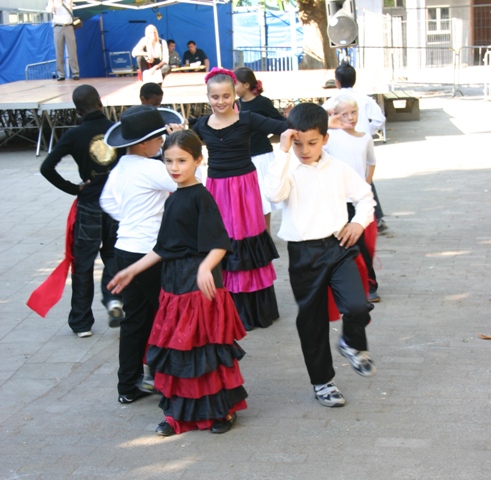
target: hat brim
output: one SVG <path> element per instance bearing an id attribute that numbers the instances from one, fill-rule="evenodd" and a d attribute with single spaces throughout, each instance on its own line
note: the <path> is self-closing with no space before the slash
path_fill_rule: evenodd
<path id="1" fill-rule="evenodd" d="M 138 144 L 158 135 L 166 133 L 166 127 L 159 128 L 149 133 L 143 137 L 129 139 L 122 136 L 122 129 L 121 122 L 117 122 L 105 133 L 104 142 L 108 145 L 114 148 L 123 148 Z M 184 124 L 184 119 L 181 114 L 171 109 L 165 108 L 157 108 L 166 125 L 173 123 L 180 124 Z"/>

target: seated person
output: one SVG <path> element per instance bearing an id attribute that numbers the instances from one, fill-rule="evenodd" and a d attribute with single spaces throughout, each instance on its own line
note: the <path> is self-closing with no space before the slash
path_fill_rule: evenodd
<path id="1" fill-rule="evenodd" d="M 169 56 L 169 62 L 168 62 L 170 67 L 180 67 L 181 65 L 181 59 L 178 52 L 175 49 L 175 41 L 171 39 L 167 40 L 167 41 Z"/>
<path id="2" fill-rule="evenodd" d="M 151 105 L 157 108 L 161 106 L 162 101 L 163 97 L 163 91 L 161 87 L 156 83 L 152 82 L 148 82 L 143 85 L 140 90 L 140 99 L 142 105 Z"/>
<path id="3" fill-rule="evenodd" d="M 152 73 L 159 69 L 161 70 L 163 79 L 170 70 L 169 61 L 169 55 L 167 43 L 159 38 L 157 28 L 153 25 L 148 25 L 145 29 L 145 37 L 142 38 L 132 50 L 132 56 L 136 58 L 139 70 L 143 73 L 146 70 L 150 70 Z"/>
<path id="4" fill-rule="evenodd" d="M 186 66 L 190 65 L 199 61 L 201 65 L 205 65 L 205 71 L 208 72 L 210 65 L 209 60 L 204 51 L 196 47 L 196 43 L 192 40 L 187 42 L 188 51 L 184 52 L 183 58 L 183 62 Z"/>

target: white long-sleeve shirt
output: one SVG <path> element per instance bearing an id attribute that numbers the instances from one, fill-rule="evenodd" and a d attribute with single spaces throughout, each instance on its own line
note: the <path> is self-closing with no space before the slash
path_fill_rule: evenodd
<path id="1" fill-rule="evenodd" d="M 136 155 L 125 155 L 111 172 L 100 197 L 100 204 L 102 209 L 120 223 L 117 234 L 116 248 L 130 252 L 146 254 L 155 246 L 162 219 L 165 201 L 171 192 L 175 191 L 177 186 L 168 173 L 164 163 L 158 160 L 146 158 Z"/>
<path id="2" fill-rule="evenodd" d="M 365 180 L 366 176 L 367 165 L 376 166 L 376 160 L 374 150 L 374 143 L 371 135 L 366 133 L 361 137 L 356 137 L 342 129 L 328 129 L 329 140 L 323 148 L 327 153 L 333 157 L 343 161 L 353 168 Z"/>
<path id="3" fill-rule="evenodd" d="M 265 190 L 267 198 L 272 202 L 277 203 L 284 201 L 281 224 L 278 236 L 285 241 L 301 241 L 321 239 L 332 235 L 337 236 L 348 221 L 346 198 L 352 198 L 356 213 L 351 221 L 366 227 L 373 219 L 375 201 L 370 187 L 353 169 L 343 162 L 332 157 L 323 151 L 319 161 L 311 165 L 303 165 L 294 154 L 279 151 L 275 154 L 275 159 L 269 166 L 265 181 Z"/>
<path id="4" fill-rule="evenodd" d="M 69 13 L 63 6 L 63 3 L 73 14 L 73 0 L 48 0 L 46 11 L 53 14 L 52 23 L 56 25 L 69 25 L 73 23 L 72 17 Z"/>
<path id="5" fill-rule="evenodd" d="M 354 97 L 357 102 L 359 111 L 358 114 L 358 122 L 355 128 L 358 131 L 372 135 L 376 134 L 383 126 L 386 120 L 384 115 L 380 107 L 372 97 L 358 92 L 351 88 L 341 88 L 321 106 L 326 110 L 332 109 L 333 100 L 340 94 L 348 94 Z"/>

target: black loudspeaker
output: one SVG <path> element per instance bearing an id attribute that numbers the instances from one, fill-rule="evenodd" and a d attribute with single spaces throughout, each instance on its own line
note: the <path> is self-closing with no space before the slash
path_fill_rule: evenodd
<path id="1" fill-rule="evenodd" d="M 331 48 L 346 47 L 357 45 L 358 41 L 358 26 L 356 22 L 356 6 L 354 0 L 338 0 L 332 1 L 326 0 L 327 20 L 327 31 L 331 44 Z"/>

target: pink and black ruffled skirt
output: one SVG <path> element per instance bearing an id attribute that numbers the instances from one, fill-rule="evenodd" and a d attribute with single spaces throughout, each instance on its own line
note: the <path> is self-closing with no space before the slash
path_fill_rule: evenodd
<path id="1" fill-rule="evenodd" d="M 256 171 L 243 175 L 225 178 L 207 178 L 207 187 L 213 196 L 218 206 L 232 244 L 232 253 L 227 255 L 222 262 L 224 287 L 231 293 L 243 324 L 246 330 L 250 330 L 256 326 L 264 328 L 270 326 L 279 316 L 275 292 L 273 284 L 276 276 L 272 261 L 279 256 L 272 239 L 266 229 Z"/>

